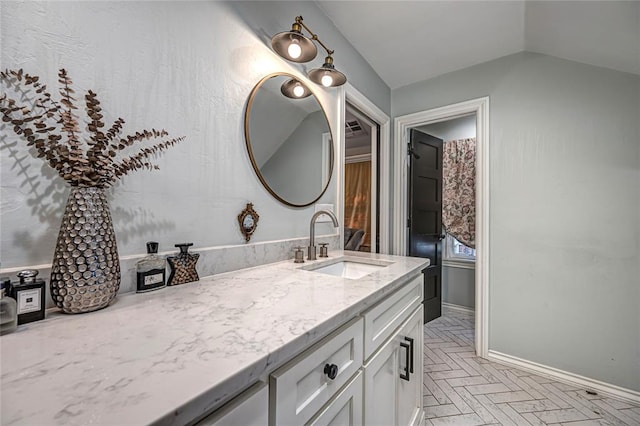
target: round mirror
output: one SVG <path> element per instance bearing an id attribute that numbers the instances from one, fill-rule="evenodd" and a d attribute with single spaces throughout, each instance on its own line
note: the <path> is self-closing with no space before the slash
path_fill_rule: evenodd
<path id="1" fill-rule="evenodd" d="M 299 207 L 307 206 L 318 200 L 326 190 L 331 178 L 333 166 L 333 145 L 331 132 L 326 114 L 316 97 L 305 84 L 292 75 L 284 73 L 279 73 L 266 76 L 255 86 L 250 95 L 245 114 L 245 139 L 248 152 L 253 167 L 258 177 L 267 190 L 280 201 L 290 206 Z"/>

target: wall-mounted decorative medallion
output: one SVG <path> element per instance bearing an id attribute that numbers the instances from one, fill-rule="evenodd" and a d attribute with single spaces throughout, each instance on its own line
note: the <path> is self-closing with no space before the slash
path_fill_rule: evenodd
<path id="1" fill-rule="evenodd" d="M 259 220 L 259 215 L 254 211 L 252 203 L 247 203 L 245 208 L 238 216 L 238 220 L 241 232 L 244 236 L 246 242 L 249 242 L 252 235 L 257 227 L 257 224 Z"/>

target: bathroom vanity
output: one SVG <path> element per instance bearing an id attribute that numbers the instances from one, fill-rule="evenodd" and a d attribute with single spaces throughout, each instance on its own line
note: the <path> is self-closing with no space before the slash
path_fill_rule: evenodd
<path id="1" fill-rule="evenodd" d="M 422 423 L 422 347 L 422 270 L 429 264 L 427 259 L 361 253 L 348 255 L 335 251 L 330 258 L 297 264 L 290 260 L 203 278 L 198 282 L 150 293 L 121 295 L 108 309 L 81 315 L 50 314 L 46 320 L 25 326 L 0 340 L 2 424 L 92 425 L 194 424 L 216 425 L 391 424 L 406 425 Z"/>

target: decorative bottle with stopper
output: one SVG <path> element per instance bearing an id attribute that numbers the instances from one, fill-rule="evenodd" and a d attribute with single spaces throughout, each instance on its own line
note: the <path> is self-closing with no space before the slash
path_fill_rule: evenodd
<path id="1" fill-rule="evenodd" d="M 196 253 L 189 253 L 188 248 L 194 244 L 192 243 L 182 243 L 174 245 L 180 249 L 180 253 L 174 256 L 169 256 L 167 260 L 171 269 L 168 284 L 169 286 L 187 283 L 200 280 L 196 268 L 196 264 L 200 255 Z"/>
<path id="2" fill-rule="evenodd" d="M 17 320 L 19 325 L 41 320 L 45 318 L 45 282 L 42 278 L 37 278 L 39 271 L 32 269 L 20 271 L 18 274 L 19 282 L 12 283 L 11 295 L 17 303 Z"/>
<path id="3" fill-rule="evenodd" d="M 137 276 L 137 292 L 145 292 L 159 289 L 166 286 L 166 263 L 165 259 L 157 255 L 158 249 L 158 242 L 147 242 L 146 245 L 148 255 L 136 264 Z"/>

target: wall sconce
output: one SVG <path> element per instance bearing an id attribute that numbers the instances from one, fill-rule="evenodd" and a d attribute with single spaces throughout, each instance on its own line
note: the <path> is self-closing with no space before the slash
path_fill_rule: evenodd
<path id="1" fill-rule="evenodd" d="M 272 41 L 272 46 L 275 52 L 285 59 L 293 62 L 302 63 L 307 62 L 315 58 L 317 54 L 317 48 L 313 41 L 315 41 L 326 50 L 327 56 L 322 67 L 309 71 L 308 76 L 310 80 L 325 87 L 334 87 L 342 85 L 347 81 L 346 76 L 334 68 L 332 55 L 334 51 L 329 49 L 319 40 L 318 36 L 311 31 L 308 26 L 304 24 L 302 16 L 297 16 L 290 31 L 281 32 L 273 36 Z M 311 36 L 311 38 L 306 37 L 302 32 L 303 27 Z"/>

